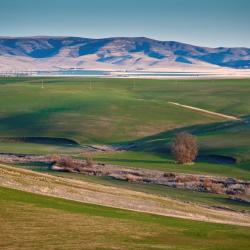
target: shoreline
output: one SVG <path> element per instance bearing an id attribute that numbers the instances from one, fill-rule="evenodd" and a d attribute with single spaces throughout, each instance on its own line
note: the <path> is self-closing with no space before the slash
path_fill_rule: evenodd
<path id="1" fill-rule="evenodd" d="M 171 72 L 141 71 L 130 72 L 112 71 L 103 71 L 103 74 L 98 73 L 96 74 L 81 73 L 77 74 L 64 73 L 64 71 L 53 71 L 49 72 L 44 70 L 45 73 L 32 72 L 30 73 L 20 72 L 0 73 L 0 77 L 4 78 L 13 77 L 56 77 L 75 78 L 73 77 L 80 78 L 100 78 L 135 79 L 156 79 L 189 80 L 209 80 L 232 79 L 250 79 L 250 72 L 229 73 L 207 72 Z M 83 71 L 98 71 L 96 70 L 80 70 Z M 102 70 L 98 70 L 100 72 Z"/>

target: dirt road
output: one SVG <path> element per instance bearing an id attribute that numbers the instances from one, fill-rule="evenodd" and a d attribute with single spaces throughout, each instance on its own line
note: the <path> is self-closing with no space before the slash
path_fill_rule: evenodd
<path id="1" fill-rule="evenodd" d="M 204 113 L 219 117 L 224 118 L 230 120 L 239 120 L 241 119 L 234 116 L 227 115 L 220 113 L 214 112 L 207 110 L 191 106 L 185 105 L 179 103 L 173 102 L 168 102 L 168 103 L 173 105 L 182 107 L 188 109 Z"/>

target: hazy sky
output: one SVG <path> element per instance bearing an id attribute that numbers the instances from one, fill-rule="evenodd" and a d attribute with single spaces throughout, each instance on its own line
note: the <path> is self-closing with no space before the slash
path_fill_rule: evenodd
<path id="1" fill-rule="evenodd" d="M 172 40 L 207 46 L 245 46 L 250 47 L 250 0 L 0 0 L 0 36 L 19 36 L 42 35 L 64 35 L 88 37 L 95 38 L 115 36 L 143 36 L 163 40 Z"/>

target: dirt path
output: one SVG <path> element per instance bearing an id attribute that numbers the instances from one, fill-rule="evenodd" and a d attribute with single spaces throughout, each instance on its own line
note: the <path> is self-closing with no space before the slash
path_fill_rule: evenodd
<path id="1" fill-rule="evenodd" d="M 185 105 L 179 103 L 173 102 L 167 102 L 170 104 L 181 107 L 192 110 L 208 114 L 219 117 L 224 118 L 230 120 L 239 120 L 241 119 L 234 116 L 231 116 L 220 113 L 214 112 L 208 110 L 202 109 L 196 107 Z"/>
<path id="2" fill-rule="evenodd" d="M 232 211 L 221 211 L 212 207 L 208 208 L 195 204 L 186 203 L 168 198 L 120 188 L 69 179 L 35 172 L 28 170 L 20 169 L 8 166 L 9 165 L 0 164 L 0 186 L 7 187 L 29 192 L 68 199 L 81 202 L 94 204 L 129 210 L 179 218 L 196 220 L 200 221 L 247 226 L 250 226 L 250 217 L 249 213 L 243 213 Z"/>

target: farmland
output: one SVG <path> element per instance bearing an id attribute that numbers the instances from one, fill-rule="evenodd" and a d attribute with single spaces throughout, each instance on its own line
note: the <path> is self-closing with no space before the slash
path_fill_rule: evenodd
<path id="1" fill-rule="evenodd" d="M 180 80 L 134 79 L 59 77 L 1 77 L 0 82 L 0 154 L 55 156 L 61 155 L 83 160 L 90 155 L 94 163 L 114 165 L 119 168 L 128 167 L 132 169 L 159 170 L 171 173 L 181 173 L 250 180 L 250 79 L 232 80 Z M 249 200 L 235 200 L 228 194 L 205 193 L 171 188 L 161 185 L 134 183 L 105 176 L 90 176 L 84 174 L 52 171 L 49 163 L 14 163 L 0 166 L 0 223 L 5 229 L 0 237 L 0 249 L 38 249 L 42 243 L 45 249 L 82 249 L 83 244 L 89 249 L 244 249 L 249 249 L 249 228 L 240 226 L 249 219 Z M 176 163 L 170 153 L 170 143 L 176 134 L 183 131 L 191 133 L 197 137 L 199 148 L 199 156 L 194 164 L 182 166 Z M 224 117 L 171 104 L 172 102 L 226 115 Z M 99 147 L 108 150 L 88 150 Z M 217 222 L 237 225 L 222 225 Z M 227 119 L 228 115 L 238 119 Z M 11 236 L 15 233 L 18 237 Z"/>

